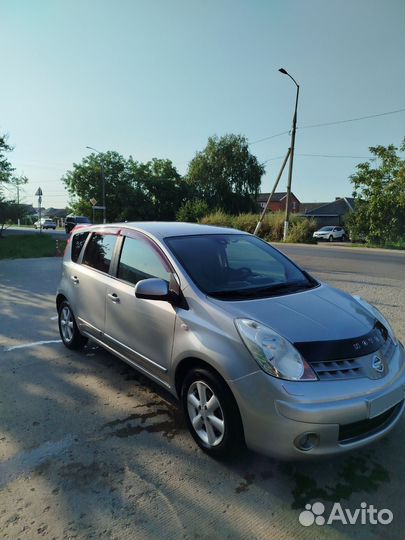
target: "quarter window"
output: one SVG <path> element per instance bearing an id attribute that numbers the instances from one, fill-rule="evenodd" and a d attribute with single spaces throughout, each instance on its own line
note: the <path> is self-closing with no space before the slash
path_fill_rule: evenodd
<path id="1" fill-rule="evenodd" d="M 171 273 L 155 249 L 145 240 L 138 238 L 125 237 L 118 267 L 118 278 L 128 282 L 134 284 L 141 280 L 151 278 L 159 278 L 169 282 Z"/>
<path id="2" fill-rule="evenodd" d="M 87 238 L 89 234 L 88 230 L 87 232 L 78 233 L 74 235 L 72 240 L 71 259 L 73 262 L 77 262 L 83 247 Z"/>
<path id="3" fill-rule="evenodd" d="M 93 234 L 87 246 L 83 259 L 83 264 L 84 264 L 103 272 L 108 273 L 117 237 L 115 235 L 101 234 Z"/>

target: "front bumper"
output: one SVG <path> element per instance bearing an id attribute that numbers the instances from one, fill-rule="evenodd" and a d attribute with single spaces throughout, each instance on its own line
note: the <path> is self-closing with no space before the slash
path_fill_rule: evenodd
<path id="1" fill-rule="evenodd" d="M 405 354 L 402 346 L 398 345 L 391 359 L 387 375 L 383 379 L 373 380 L 365 378 L 349 380 L 302 382 L 283 381 L 259 371 L 229 383 L 239 406 L 244 428 L 246 444 L 250 448 L 264 454 L 291 460 L 314 456 L 327 456 L 341 453 L 364 446 L 386 435 L 399 422 L 405 407 Z M 300 443 L 309 439 L 308 448 Z"/>

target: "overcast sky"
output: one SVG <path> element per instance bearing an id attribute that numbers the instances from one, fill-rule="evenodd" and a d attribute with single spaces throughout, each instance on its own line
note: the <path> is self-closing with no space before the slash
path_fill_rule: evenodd
<path id="1" fill-rule="evenodd" d="M 43 206 L 65 207 L 68 199 L 60 179 L 64 172 L 86 155 L 86 144 L 103 151 L 114 150 L 143 162 L 154 157 L 171 159 L 181 173 L 185 173 L 188 163 L 212 134 L 241 133 L 252 141 L 290 130 L 296 88 L 291 80 L 277 71 L 284 66 L 301 85 L 296 148 L 292 190 L 302 202 L 323 201 L 352 194 L 348 177 L 373 145 L 400 144 L 404 131 L 404 113 L 386 115 L 357 122 L 303 129 L 309 125 L 343 120 L 402 109 L 404 105 L 404 9 L 402 0 L 14 0 L 0 0 L 1 69 L 0 102 L 0 132 L 6 132 L 15 149 L 9 156 L 18 174 L 24 173 L 30 180 L 24 195 L 25 202 L 33 204 L 36 189 L 41 186 L 44 193 Z M 261 162 L 267 161 L 261 191 L 270 190 L 289 144 L 289 134 L 250 145 Z M 314 157 L 301 154 L 314 154 L 362 157 Z M 286 189 L 286 174 L 280 184 L 279 191 Z"/>

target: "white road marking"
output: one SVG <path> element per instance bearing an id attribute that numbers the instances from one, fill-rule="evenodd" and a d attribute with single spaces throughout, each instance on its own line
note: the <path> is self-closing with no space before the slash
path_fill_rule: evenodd
<path id="1" fill-rule="evenodd" d="M 34 342 L 26 344 L 12 346 L 10 347 L 5 349 L 5 352 L 9 352 L 13 350 L 27 348 L 40 345 L 52 344 L 56 343 L 60 343 L 63 341 L 61 340 L 49 340 L 47 341 L 42 341 Z"/>
<path id="2" fill-rule="evenodd" d="M 58 316 L 54 316 L 49 318 L 51 319 L 49 320 L 57 320 L 58 318 Z"/>

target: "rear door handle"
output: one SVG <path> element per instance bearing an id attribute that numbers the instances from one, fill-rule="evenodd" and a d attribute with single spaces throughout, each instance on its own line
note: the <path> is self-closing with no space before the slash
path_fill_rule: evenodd
<path id="1" fill-rule="evenodd" d="M 121 302 L 120 301 L 120 298 L 114 293 L 108 293 L 108 298 L 110 298 L 112 302 L 117 303 Z"/>
<path id="2" fill-rule="evenodd" d="M 78 280 L 77 276 L 71 276 L 71 280 L 72 280 L 74 284 L 78 284 L 79 282 L 79 278 Z"/>

